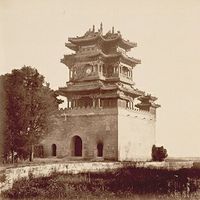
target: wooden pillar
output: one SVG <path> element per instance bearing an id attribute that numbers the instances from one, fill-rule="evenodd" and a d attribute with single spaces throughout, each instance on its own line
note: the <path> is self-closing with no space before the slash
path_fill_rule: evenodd
<path id="1" fill-rule="evenodd" d="M 69 108 L 70 107 L 69 102 L 69 98 L 67 101 L 67 108 Z"/>
<path id="2" fill-rule="evenodd" d="M 77 103 L 76 99 L 74 99 L 74 109 L 76 107 L 76 103 Z"/>
<path id="3" fill-rule="evenodd" d="M 93 98 L 92 101 L 93 105 L 91 106 L 95 107 L 95 100 L 97 99 Z"/>
<path id="4" fill-rule="evenodd" d="M 72 108 L 76 107 L 75 106 L 75 99 L 73 99 L 72 102 Z"/>
<path id="5" fill-rule="evenodd" d="M 102 75 L 101 64 L 98 64 L 98 74 Z"/>
<path id="6" fill-rule="evenodd" d="M 71 103 L 71 108 L 73 108 L 73 102 L 74 100 L 72 98 Z"/>
<path id="7" fill-rule="evenodd" d="M 116 74 L 118 74 L 118 66 L 115 67 Z"/>
<path id="8" fill-rule="evenodd" d="M 76 106 L 79 107 L 80 107 L 79 102 L 80 104 L 79 99 L 77 99 L 76 102 L 77 103 Z"/>
<path id="9" fill-rule="evenodd" d="M 100 108 L 101 107 L 100 102 L 100 98 L 98 98 L 98 107 Z"/>
<path id="10" fill-rule="evenodd" d="M 69 79 L 71 79 L 71 69 L 69 69 Z"/>

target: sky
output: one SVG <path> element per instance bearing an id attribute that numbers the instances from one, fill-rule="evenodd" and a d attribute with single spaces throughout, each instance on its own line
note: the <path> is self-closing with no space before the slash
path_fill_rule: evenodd
<path id="1" fill-rule="evenodd" d="M 200 156 L 200 88 L 200 80 L 199 76 L 200 72 L 200 0 L 100 0 L 62 0 L 58 1 L 50 0 L 0 0 L 0 74 L 10 73 L 13 68 L 20 68 L 25 65 L 37 68 L 39 72 L 45 76 L 45 79 L 53 89 L 64 86 L 68 78 L 68 71 L 66 66 L 60 62 L 64 54 L 73 53 L 65 47 L 68 37 L 81 36 L 94 24 L 98 29 L 102 21 L 103 25 L 104 33 L 110 30 L 114 25 L 116 31 L 119 30 L 124 38 L 137 43 L 138 47 L 134 48 L 129 54 L 141 60 L 141 64 L 135 67 L 133 73 L 137 88 L 158 97 L 157 103 L 161 104 L 161 108 L 157 109 L 157 120 L 156 135 L 157 145 L 163 145 L 168 151 L 169 156 Z"/>

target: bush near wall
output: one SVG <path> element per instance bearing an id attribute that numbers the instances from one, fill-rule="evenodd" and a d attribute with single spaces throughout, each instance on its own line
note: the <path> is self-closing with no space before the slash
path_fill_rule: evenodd
<path id="1" fill-rule="evenodd" d="M 165 159 L 166 157 L 167 159 L 168 153 L 167 155 L 167 151 L 163 146 L 159 147 L 156 147 L 154 144 L 152 147 L 152 160 L 155 161 L 164 161 Z"/>
<path id="2" fill-rule="evenodd" d="M 132 193 L 139 194 L 182 194 L 184 193 L 190 195 L 199 192 L 200 180 L 200 169 L 193 169 L 195 168 L 187 169 L 173 170 L 173 171 L 165 169 L 153 169 L 130 167 L 123 167 L 125 168 L 118 169 L 111 172 L 92 173 L 72 174 L 54 173 L 49 177 L 33 178 L 20 180 L 14 183 L 13 188 L 3 193 L 4 196 L 15 199 L 18 198 L 30 198 L 35 197 L 56 198 L 60 198 L 67 197 L 68 199 L 84 195 L 92 194 L 97 196 L 103 193 L 112 194 Z"/>

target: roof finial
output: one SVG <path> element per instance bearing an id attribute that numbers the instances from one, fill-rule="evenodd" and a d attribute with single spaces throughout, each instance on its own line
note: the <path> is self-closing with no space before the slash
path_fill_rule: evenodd
<path id="1" fill-rule="evenodd" d="M 100 28 L 101 33 L 103 30 L 103 25 L 101 21 Z"/>
<path id="2" fill-rule="evenodd" d="M 114 25 L 112 28 L 112 32 L 114 35 Z"/>
<path id="3" fill-rule="evenodd" d="M 93 25 L 93 32 L 95 32 L 95 25 Z"/>

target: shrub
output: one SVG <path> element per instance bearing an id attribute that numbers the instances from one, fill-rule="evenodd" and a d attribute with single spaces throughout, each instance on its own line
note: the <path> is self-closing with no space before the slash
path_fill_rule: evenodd
<path id="1" fill-rule="evenodd" d="M 61 197 L 65 195 L 65 187 L 64 183 L 61 182 L 53 179 L 54 178 L 48 177 L 41 177 L 39 178 L 33 178 L 28 180 L 26 179 L 22 179 L 18 181 L 15 182 L 12 189 L 9 190 L 4 192 L 3 195 L 6 197 L 13 198 L 11 199 L 20 198 L 33 198 L 38 196 L 50 198 L 54 198 Z"/>
<path id="2" fill-rule="evenodd" d="M 164 159 L 168 156 L 167 151 L 163 146 L 159 147 L 156 147 L 154 144 L 152 147 L 152 160 L 155 161 L 164 161 Z"/>
<path id="3" fill-rule="evenodd" d="M 160 169 L 140 168 L 133 166 L 125 166 L 125 167 L 108 172 L 95 173 L 95 172 L 76 174 L 71 174 L 55 173 L 49 177 L 32 178 L 28 180 L 24 179 L 18 181 L 14 183 L 13 188 L 3 193 L 5 198 L 6 197 L 14 199 L 20 198 L 43 199 L 43 198 L 50 199 L 89 199 L 93 196 L 99 197 L 103 194 L 114 194 L 118 195 L 127 193 L 132 194 L 156 194 L 160 195 L 167 194 L 188 194 L 186 195 L 194 194 L 199 191 L 200 181 L 200 169 L 196 169 L 192 168 L 188 169 L 171 170 L 165 169 Z"/>
<path id="4" fill-rule="evenodd" d="M 3 173 L 1 173 L 0 176 L 0 182 L 5 182 L 6 180 L 6 175 Z"/>

